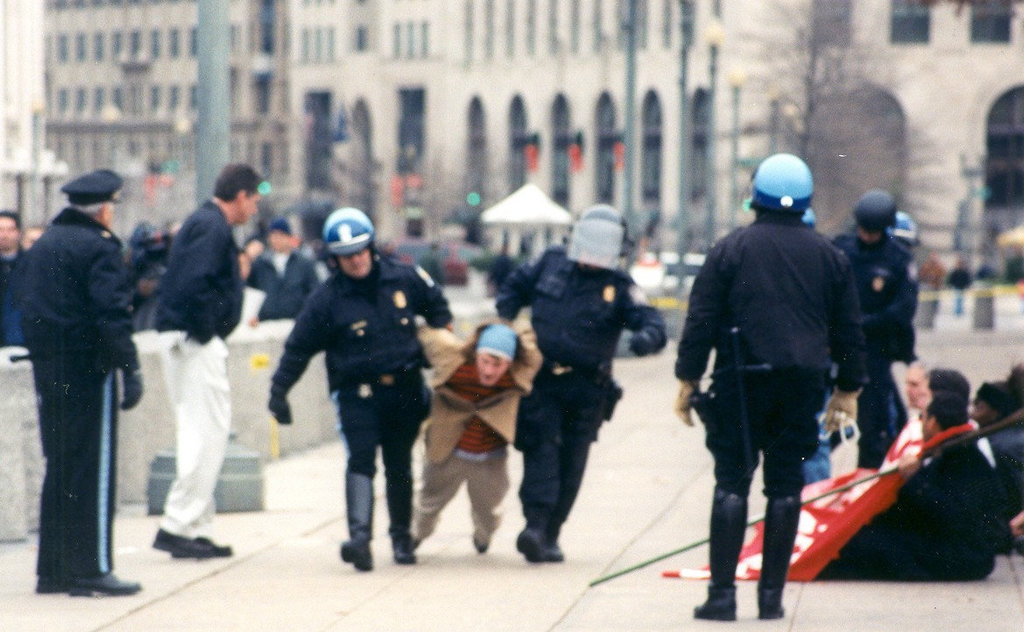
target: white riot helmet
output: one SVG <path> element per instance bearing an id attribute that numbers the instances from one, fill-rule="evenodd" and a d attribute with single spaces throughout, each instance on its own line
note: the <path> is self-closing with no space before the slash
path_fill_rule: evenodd
<path id="1" fill-rule="evenodd" d="M 620 214 L 613 207 L 603 204 L 598 204 L 587 209 L 575 223 L 569 239 L 567 255 L 567 259 L 581 263 L 607 269 L 616 269 L 621 254 L 625 235 L 625 225 Z"/>

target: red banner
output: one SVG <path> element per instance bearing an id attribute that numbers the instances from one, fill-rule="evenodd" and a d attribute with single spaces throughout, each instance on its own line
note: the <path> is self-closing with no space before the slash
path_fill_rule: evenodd
<path id="1" fill-rule="evenodd" d="M 902 481 L 898 474 L 875 477 L 858 484 L 856 481 L 893 467 L 904 454 L 919 454 L 922 448 L 921 426 L 917 420 L 908 423 L 888 452 L 880 470 L 868 469 L 856 469 L 846 474 L 807 485 L 803 490 L 802 499 L 806 501 L 851 484 L 850 488 L 805 504 L 802 509 L 788 577 L 789 581 L 812 581 L 829 562 L 837 557 L 839 551 L 858 530 L 894 503 Z M 764 522 L 756 523 L 754 536 L 742 549 L 736 573 L 737 580 L 757 580 L 760 575 Z M 685 569 L 677 571 L 663 571 L 662 576 L 689 579 L 707 579 L 711 576 L 706 566 L 702 569 Z"/>

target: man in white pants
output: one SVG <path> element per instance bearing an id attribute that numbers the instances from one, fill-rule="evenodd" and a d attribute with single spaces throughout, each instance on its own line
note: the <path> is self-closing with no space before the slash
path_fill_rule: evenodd
<path id="1" fill-rule="evenodd" d="M 212 523 L 215 512 L 214 493 L 229 438 L 231 411 L 226 359 L 228 352 L 224 339 L 240 321 L 243 290 L 243 281 L 239 266 L 239 250 L 232 234 L 232 226 L 245 224 L 257 211 L 259 176 L 251 166 L 234 163 L 224 168 L 217 179 L 213 198 L 202 204 L 184 223 L 172 242 L 167 270 L 163 278 L 155 324 L 160 334 L 162 366 L 176 420 L 176 477 L 169 490 L 160 527 L 153 545 L 177 558 L 231 557 L 232 548 L 212 542 Z"/>

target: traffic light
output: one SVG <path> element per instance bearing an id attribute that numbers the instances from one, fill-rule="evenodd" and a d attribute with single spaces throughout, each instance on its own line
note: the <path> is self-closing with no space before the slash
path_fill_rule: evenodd
<path id="1" fill-rule="evenodd" d="M 472 191 L 467 194 L 466 199 L 467 204 L 471 207 L 475 207 L 480 205 L 481 201 L 481 194 L 475 191 Z"/>
<path id="2" fill-rule="evenodd" d="M 272 186 L 269 181 L 263 180 L 257 187 L 257 192 L 262 196 L 269 195 L 272 191 Z"/>

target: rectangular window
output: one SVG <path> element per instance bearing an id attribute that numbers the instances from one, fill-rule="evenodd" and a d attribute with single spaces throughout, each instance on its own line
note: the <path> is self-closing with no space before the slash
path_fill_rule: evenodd
<path id="1" fill-rule="evenodd" d="M 80 115 L 85 113 L 87 109 L 87 103 L 88 101 L 86 88 L 82 87 L 77 89 L 75 95 L 75 112 Z"/>
<path id="2" fill-rule="evenodd" d="M 162 93 L 160 85 L 153 85 L 150 89 L 150 100 L 149 109 L 151 113 L 156 113 L 160 110 Z"/>
<path id="3" fill-rule="evenodd" d="M 506 6 L 506 20 L 505 27 L 506 49 L 506 56 L 510 58 L 514 57 L 515 51 L 515 37 L 516 33 L 515 10 L 515 0 L 508 0 Z"/>
<path id="4" fill-rule="evenodd" d="M 123 52 L 123 34 L 118 31 L 112 32 L 111 43 L 111 56 L 116 63 L 118 61 Z"/>
<path id="5" fill-rule="evenodd" d="M 393 26 L 393 58 L 398 59 L 401 55 L 401 25 L 396 22 Z"/>
<path id="6" fill-rule="evenodd" d="M 195 58 L 198 54 L 198 27 L 193 27 L 190 29 L 189 44 L 190 56 Z"/>
<path id="7" fill-rule="evenodd" d="M 176 85 L 170 85 L 168 91 L 168 110 L 171 112 L 176 112 L 180 106 L 181 103 L 180 86 Z"/>
<path id="8" fill-rule="evenodd" d="M 599 52 L 602 50 L 604 43 L 603 28 L 602 1 L 598 1 L 594 3 L 593 24 L 593 52 Z"/>
<path id="9" fill-rule="evenodd" d="M 129 57 L 134 60 L 139 58 L 142 50 L 142 35 L 140 30 L 132 30 L 129 35 Z"/>
<path id="10" fill-rule="evenodd" d="M 175 59 L 180 58 L 180 32 L 178 28 L 173 28 L 168 31 L 168 54 L 170 58 Z"/>
<path id="11" fill-rule="evenodd" d="M 415 32 L 416 28 L 415 23 L 410 21 L 406 24 L 407 30 L 407 57 L 411 58 L 415 57 Z"/>
<path id="12" fill-rule="evenodd" d="M 528 0 L 526 22 L 525 28 L 526 50 L 528 56 L 533 56 L 536 51 L 536 0 Z"/>
<path id="13" fill-rule="evenodd" d="M 153 29 L 150 34 L 150 58 L 153 60 L 159 59 L 161 52 L 161 33 L 158 29 Z"/>
<path id="14" fill-rule="evenodd" d="M 907 44 L 928 43 L 930 34 L 930 7 L 920 4 L 919 0 L 892 0 L 892 16 L 890 41 L 894 44 Z"/>
<path id="15" fill-rule="evenodd" d="M 69 93 L 67 88 L 60 88 L 57 94 L 57 109 L 59 114 L 66 115 L 69 107 Z"/>
<path id="16" fill-rule="evenodd" d="M 78 33 L 75 37 L 75 60 L 78 62 L 84 62 L 87 58 L 87 36 L 83 33 Z"/>
<path id="17" fill-rule="evenodd" d="M 311 36 L 309 28 L 303 30 L 301 36 L 301 63 L 310 63 L 311 45 Z"/>
<path id="18" fill-rule="evenodd" d="M 580 52 L 581 31 L 580 22 L 580 4 L 579 0 L 574 0 L 571 5 L 570 24 L 569 23 L 570 33 L 570 47 L 571 53 L 575 55 Z"/>
<path id="19" fill-rule="evenodd" d="M 368 37 L 368 29 L 366 25 L 360 25 L 356 28 L 355 39 L 355 51 L 360 52 L 367 51 L 369 46 Z"/>
<path id="20" fill-rule="evenodd" d="M 550 55 L 557 55 L 559 48 L 558 0 L 549 0 L 548 9 L 548 47 Z"/>
<path id="21" fill-rule="evenodd" d="M 111 101 L 114 107 L 119 111 L 123 111 L 124 102 L 123 89 L 120 87 L 114 87 L 112 91 L 111 97 Z"/>
<path id="22" fill-rule="evenodd" d="M 1010 0 L 994 0 L 983 4 L 971 5 L 971 43 L 1008 43 L 1010 39 L 1010 26 L 1013 13 Z"/>
<path id="23" fill-rule="evenodd" d="M 430 23 L 425 21 L 421 23 L 421 35 L 420 40 L 421 58 L 429 58 L 430 48 L 429 29 Z"/>
<path id="24" fill-rule="evenodd" d="M 256 97 L 256 109 L 259 114 L 268 114 L 270 111 L 271 95 L 271 83 L 268 77 L 262 77 L 257 80 L 255 85 Z"/>
<path id="25" fill-rule="evenodd" d="M 494 0 L 487 0 L 484 9 L 484 51 L 486 59 L 492 59 L 494 55 L 495 43 L 495 25 Z"/>
<path id="26" fill-rule="evenodd" d="M 59 34 L 56 39 L 56 56 L 59 63 L 67 63 L 69 59 L 69 42 L 67 34 Z"/>
<path id="27" fill-rule="evenodd" d="M 103 61 L 105 53 L 105 38 L 103 32 L 98 32 L 94 34 L 93 41 L 93 55 L 94 61 L 99 62 Z"/>
<path id="28" fill-rule="evenodd" d="M 105 105 L 105 89 L 101 87 L 94 88 L 93 101 L 93 112 L 98 115 L 101 114 Z"/>

